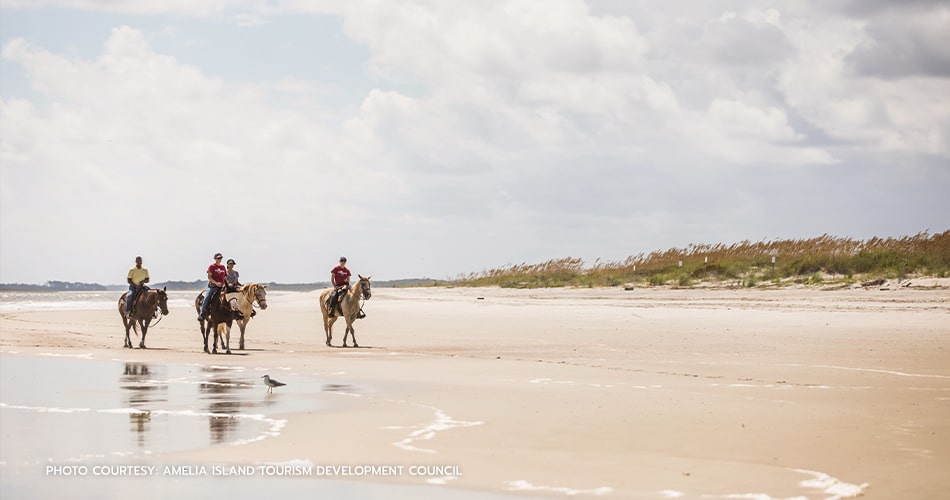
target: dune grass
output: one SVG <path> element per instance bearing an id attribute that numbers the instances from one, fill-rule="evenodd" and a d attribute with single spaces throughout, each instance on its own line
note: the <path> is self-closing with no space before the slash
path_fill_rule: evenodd
<path id="1" fill-rule="evenodd" d="M 601 287 L 631 284 L 661 286 L 689 287 L 706 282 L 748 287 L 794 283 L 817 285 L 831 282 L 846 283 L 867 279 L 897 279 L 922 275 L 938 277 L 950 277 L 950 230 L 931 235 L 927 232 L 896 238 L 874 238 L 863 240 L 825 235 L 808 239 L 708 244 L 699 244 L 631 256 L 621 261 L 598 261 L 587 267 L 582 259 L 568 257 L 535 264 L 514 264 L 458 277 L 451 283 L 458 286 L 491 286 L 529 288 L 575 286 Z"/>

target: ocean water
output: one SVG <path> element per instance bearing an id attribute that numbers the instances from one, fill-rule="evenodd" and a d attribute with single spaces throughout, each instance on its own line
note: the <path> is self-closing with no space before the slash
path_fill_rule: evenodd
<path id="1" fill-rule="evenodd" d="M 117 291 L 47 292 L 43 291 L 23 292 L 4 291 L 0 292 L 0 313 L 44 311 L 115 310 L 118 306 L 118 300 L 125 291 Z M 168 291 L 170 308 L 187 307 L 193 307 L 195 298 L 201 290 L 194 291 Z"/>

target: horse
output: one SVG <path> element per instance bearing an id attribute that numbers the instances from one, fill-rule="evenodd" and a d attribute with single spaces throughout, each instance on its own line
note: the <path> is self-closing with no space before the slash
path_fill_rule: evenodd
<path id="1" fill-rule="evenodd" d="M 118 310 L 122 319 L 125 330 L 124 348 L 133 348 L 130 338 L 130 329 L 134 330 L 137 336 L 141 330 L 140 348 L 146 348 L 145 339 L 149 325 L 153 319 L 159 318 L 158 311 L 160 310 L 162 316 L 169 314 L 167 303 L 167 287 L 160 290 L 156 289 L 146 289 L 137 293 L 134 299 L 131 317 L 126 317 L 126 303 L 128 292 L 122 294 L 118 301 Z"/>
<path id="2" fill-rule="evenodd" d="M 204 352 L 209 354 L 208 342 L 210 333 L 213 328 L 214 336 L 212 339 L 212 353 L 216 354 L 219 338 L 221 339 L 221 345 L 227 354 L 231 354 L 230 345 L 230 332 L 234 318 L 234 314 L 223 290 L 222 290 L 217 297 L 211 300 L 205 315 L 200 320 L 200 331 L 203 337 L 204 343 Z M 201 305 L 204 298 L 204 291 L 197 296 L 195 301 L 196 311 L 200 313 Z"/>
<path id="3" fill-rule="evenodd" d="M 346 322 L 343 347 L 347 347 L 347 335 L 352 335 L 353 341 L 353 347 L 359 347 L 355 338 L 355 331 L 352 325 L 354 321 L 360 317 L 361 310 L 360 299 L 368 300 L 371 296 L 370 277 L 365 277 L 358 275 L 359 281 L 354 285 L 337 301 L 342 310 L 342 314 Z M 326 345 L 331 347 L 332 333 L 332 327 L 339 316 L 330 317 L 327 302 L 333 288 L 322 291 L 319 300 L 326 336 Z"/>
<path id="4" fill-rule="evenodd" d="M 266 291 L 267 285 L 255 283 L 250 283 L 241 286 L 238 291 L 241 295 L 238 301 L 238 309 L 242 315 L 235 314 L 234 318 L 238 325 L 241 333 L 238 350 L 245 350 L 245 333 L 246 327 L 253 314 L 253 310 L 254 302 L 257 302 L 260 309 L 264 310 L 267 308 L 266 297 Z M 200 310 L 200 305 L 204 298 L 204 290 L 196 300 L 196 307 Z M 202 325 L 201 330 L 207 344 L 207 338 L 204 325 Z M 204 351 L 207 352 L 207 345 Z"/>

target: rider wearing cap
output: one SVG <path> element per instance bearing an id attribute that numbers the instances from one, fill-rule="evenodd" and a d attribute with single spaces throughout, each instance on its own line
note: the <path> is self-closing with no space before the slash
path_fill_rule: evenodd
<path id="1" fill-rule="evenodd" d="M 234 267 L 237 263 L 232 259 L 227 259 L 226 278 L 226 288 L 228 293 L 237 292 L 242 285 L 239 280 L 239 272 Z"/>
<path id="2" fill-rule="evenodd" d="M 328 306 L 328 313 L 329 317 L 335 317 L 340 295 L 348 291 L 351 273 L 346 266 L 347 261 L 346 257 L 340 257 L 339 264 L 331 270 L 331 283 L 334 289 L 330 296 Z"/>
<path id="3" fill-rule="evenodd" d="M 226 292 L 226 297 L 237 319 L 244 319 L 244 312 L 240 310 L 239 303 L 241 297 L 240 290 L 243 285 L 239 279 L 239 272 L 235 269 L 236 261 L 233 259 L 227 259 Z M 256 311 L 251 310 L 251 317 L 256 316 Z"/>
<path id="4" fill-rule="evenodd" d="M 198 315 L 198 321 L 202 320 L 207 312 L 209 304 L 213 298 L 217 296 L 225 285 L 227 278 L 227 269 L 220 263 L 224 256 L 220 253 L 214 254 L 214 262 L 207 268 L 208 283 L 208 287 Z"/>

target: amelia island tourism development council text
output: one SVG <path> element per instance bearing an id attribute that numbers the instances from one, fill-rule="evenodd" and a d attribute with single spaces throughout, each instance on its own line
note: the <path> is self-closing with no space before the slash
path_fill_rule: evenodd
<path id="1" fill-rule="evenodd" d="M 47 476 L 86 476 L 105 477 L 128 476 L 168 476 L 172 477 L 203 476 L 346 476 L 354 477 L 365 476 L 403 476 L 458 477 L 463 476 L 458 465 L 288 465 L 281 465 L 98 465 L 94 466 L 78 465 L 46 465 L 45 470 Z"/>

